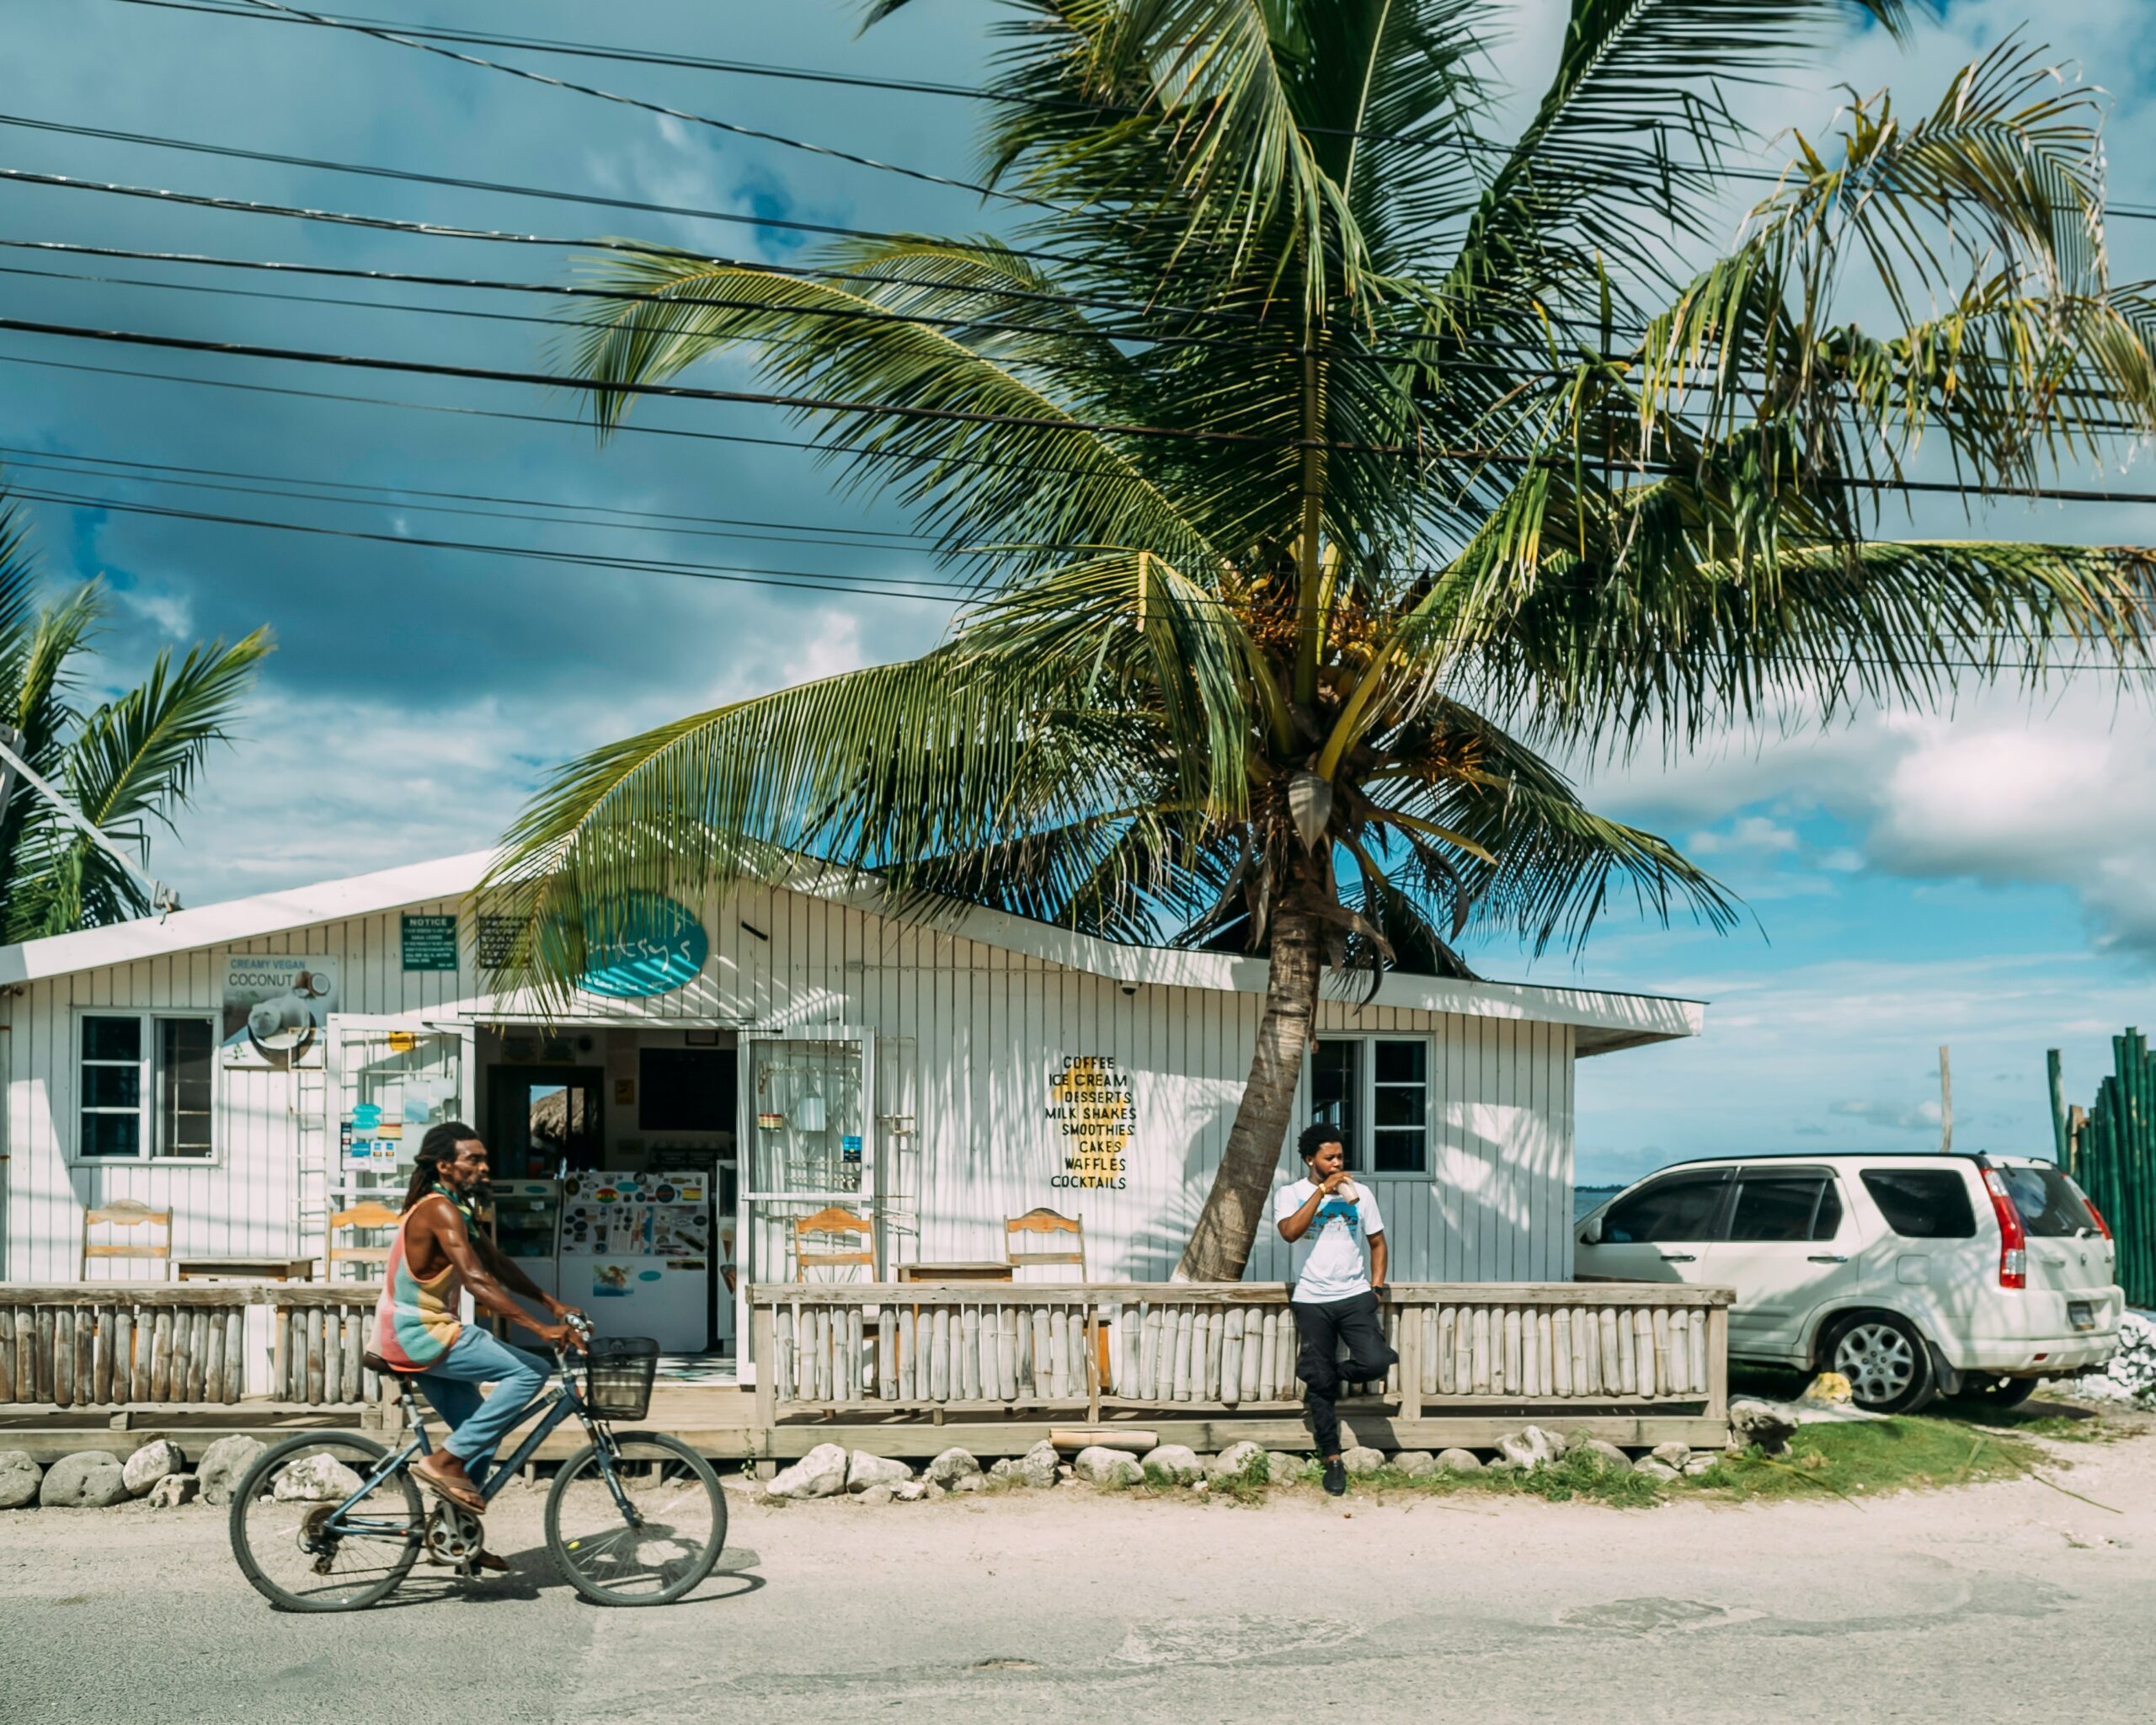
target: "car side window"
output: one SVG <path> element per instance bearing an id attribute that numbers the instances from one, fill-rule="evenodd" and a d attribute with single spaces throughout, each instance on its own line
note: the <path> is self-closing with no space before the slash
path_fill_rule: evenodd
<path id="1" fill-rule="evenodd" d="M 1876 1169 L 1861 1172 L 1861 1181 L 1893 1233 L 1908 1238 L 1973 1238 L 1976 1233 L 1976 1218 L 1961 1167 L 1937 1169 Z"/>
<path id="2" fill-rule="evenodd" d="M 1717 1173 L 1673 1177 L 1652 1183 L 1616 1202 L 1602 1221 L 1602 1242 L 1614 1244 L 1706 1242 L 1716 1236 L 1713 1232 L 1727 1182 L 1726 1174 Z"/>
<path id="3" fill-rule="evenodd" d="M 1822 1174 L 1746 1174 L 1740 1182 L 1728 1236 L 1732 1242 L 1812 1242 L 1833 1239 L 1840 1226 L 1842 1206 L 1832 1178 Z"/>

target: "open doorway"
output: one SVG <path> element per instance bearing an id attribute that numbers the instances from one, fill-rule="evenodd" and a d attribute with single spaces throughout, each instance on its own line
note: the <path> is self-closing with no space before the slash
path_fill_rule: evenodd
<path id="1" fill-rule="evenodd" d="M 490 1149 L 496 1178 L 515 1180 L 552 1180 L 569 1173 L 598 1169 L 602 1164 L 604 1147 L 602 1094 L 603 1068 L 568 1065 L 499 1065 L 489 1070 L 488 1085 L 488 1115 L 482 1128 Z"/>

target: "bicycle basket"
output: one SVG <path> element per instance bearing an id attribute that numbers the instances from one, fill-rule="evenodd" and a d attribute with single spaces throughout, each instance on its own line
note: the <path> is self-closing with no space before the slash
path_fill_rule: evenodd
<path id="1" fill-rule="evenodd" d="M 611 1419 L 641 1420 L 648 1412 L 660 1350 L 657 1341 L 648 1338 L 594 1338 L 588 1343 L 586 1401 L 592 1413 Z"/>

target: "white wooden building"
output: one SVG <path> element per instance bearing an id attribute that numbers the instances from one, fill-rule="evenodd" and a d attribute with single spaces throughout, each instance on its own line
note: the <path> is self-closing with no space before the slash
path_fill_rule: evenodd
<path id="1" fill-rule="evenodd" d="M 828 1203 L 873 1217 L 878 1275 L 906 1263 L 1003 1259 L 1006 1220 L 1043 1204 L 1081 1219 L 1091 1279 L 1164 1279 L 1203 1198 L 1227 1137 L 1262 1008 L 1266 967 L 1256 959 L 1111 944 L 997 912 L 966 909 L 931 927 L 880 915 L 873 895 L 812 878 L 686 909 L 642 980 L 608 973 L 554 1023 L 482 991 L 467 899 L 488 859 L 478 853 L 0 949 L 0 1053 L 6 1071 L 4 1278 L 24 1283 L 77 1279 L 85 1208 L 128 1197 L 171 1212 L 175 1258 L 321 1254 L 325 1217 L 364 1188 L 393 1186 L 428 1118 L 472 1120 L 497 1151 L 497 1178 L 531 1173 L 568 1138 L 607 1170 L 706 1164 L 740 1281 L 792 1279 L 795 1219 Z M 1369 1006 L 1328 998 L 1299 1114 L 1342 1110 L 1385 1211 L 1396 1278 L 1414 1281 L 1569 1279 L 1575 1060 L 1700 1031 L 1698 1003 L 1636 995 L 1390 975 Z M 1267 1229 L 1248 1274 L 1281 1279 L 1286 1252 Z M 141 1263 L 95 1261 L 93 1274 L 143 1275 Z"/>

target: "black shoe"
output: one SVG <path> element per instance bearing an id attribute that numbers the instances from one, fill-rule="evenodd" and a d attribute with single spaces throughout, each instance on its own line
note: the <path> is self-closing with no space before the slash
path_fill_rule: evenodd
<path id="1" fill-rule="evenodd" d="M 1343 1461 L 1336 1458 L 1325 1463 L 1322 1478 L 1323 1489 L 1330 1495 L 1336 1497 L 1344 1496 L 1347 1490 L 1347 1477 Z"/>

